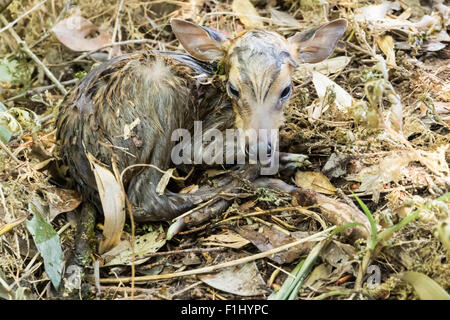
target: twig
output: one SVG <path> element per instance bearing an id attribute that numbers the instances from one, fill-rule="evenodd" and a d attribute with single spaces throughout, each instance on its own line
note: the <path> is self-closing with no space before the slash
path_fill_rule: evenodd
<path id="1" fill-rule="evenodd" d="M 9 31 L 13 37 L 14 37 L 18 44 L 22 46 L 22 48 L 35 62 L 37 64 L 43 69 L 46 74 L 59 90 L 65 95 L 67 94 L 67 90 L 64 87 L 57 79 L 53 74 L 40 60 L 29 48 L 25 41 L 22 40 L 14 30 L 15 29 L 9 29 Z M 7 20 L 4 16 L 0 14 L 0 20 L 5 24 L 7 24 Z"/>
<path id="2" fill-rule="evenodd" d="M 94 53 L 102 50 L 109 47 L 117 45 L 124 45 L 138 43 L 147 43 L 160 44 L 160 41 L 151 39 L 136 39 L 132 40 L 127 40 L 108 44 L 94 50 L 92 50 L 83 54 L 71 61 L 72 62 L 76 62 L 85 58 Z M 166 47 L 174 49 L 177 49 L 177 47 L 170 45 L 166 45 Z M 54 66 L 64 65 L 69 63 L 71 62 L 68 62 L 60 64 Z"/>
<path id="3" fill-rule="evenodd" d="M 4 150 L 13 160 L 19 164 L 23 164 L 22 163 L 9 149 L 0 139 L 0 149 Z"/>
<path id="4" fill-rule="evenodd" d="M 185 292 L 194 288 L 203 283 L 202 281 L 199 281 L 195 283 L 184 288 L 183 289 L 172 294 L 171 297 L 173 300 L 173 297 L 177 296 Z"/>
<path id="5" fill-rule="evenodd" d="M 30 89 L 25 92 L 18 95 L 10 98 L 5 101 L 6 102 L 8 102 L 13 101 L 22 97 L 34 94 L 40 93 L 40 92 L 54 88 L 57 85 L 53 84 L 52 85 L 37 87 Z M 77 79 L 79 78 L 74 78 L 76 79 L 73 79 L 61 82 L 61 84 L 66 85 L 74 84 L 81 80 Z"/>
<path id="6" fill-rule="evenodd" d="M 12 22 L 8 24 L 6 24 L 6 26 L 1 29 L 0 28 L 0 33 L 8 29 L 13 26 L 19 21 L 27 15 L 29 14 L 36 9 L 46 2 L 48 1 L 46 0 L 44 0 L 36 5 L 32 8 L 18 17 L 17 19 Z"/>
<path id="7" fill-rule="evenodd" d="M 112 37 L 112 43 L 115 44 L 115 39 L 117 35 L 119 27 L 120 15 L 123 7 L 124 1 L 125 0 L 121 0 L 117 13 L 116 17 L 115 24 Z M 112 51 L 111 49 L 108 55 L 108 60 L 112 58 L 112 53 L 113 55 L 114 47 Z M 120 33 L 119 35 L 119 42 L 120 40 Z"/>
<path id="8" fill-rule="evenodd" d="M 265 258 L 293 247 L 305 242 L 322 240 L 324 236 L 328 236 L 330 231 L 334 230 L 337 226 L 333 226 L 315 234 L 281 246 L 267 251 L 246 257 L 227 262 L 212 266 L 191 270 L 174 273 L 155 275 L 136 277 L 133 279 L 137 282 L 167 279 L 200 274 L 210 273 L 220 269 L 239 265 L 260 259 Z M 132 277 L 125 277 L 123 278 L 114 278 L 100 279 L 100 283 L 126 283 L 131 281 Z"/>

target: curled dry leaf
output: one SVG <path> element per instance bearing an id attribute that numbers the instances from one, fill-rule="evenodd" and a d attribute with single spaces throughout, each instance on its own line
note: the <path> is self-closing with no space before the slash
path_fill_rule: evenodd
<path id="1" fill-rule="evenodd" d="M 74 51 L 88 51 L 97 50 L 103 47 L 103 46 L 111 44 L 111 38 L 104 29 L 100 29 L 89 20 L 77 15 L 74 15 L 57 23 L 52 29 L 59 41 L 65 45 L 65 46 Z M 96 37 L 90 38 L 88 36 L 96 31 L 100 34 Z"/>
<path id="2" fill-rule="evenodd" d="M 118 244 L 119 244 L 125 221 L 125 196 L 119 183 L 113 173 L 98 163 L 91 153 L 87 153 L 86 155 L 90 163 L 96 181 L 99 194 L 104 214 L 104 223 L 103 238 L 100 243 L 99 252 L 103 253 L 109 250 Z"/>
<path id="3" fill-rule="evenodd" d="M 341 87 L 331 80 L 326 76 L 317 71 L 313 71 L 313 78 L 312 80 L 317 93 L 322 102 L 325 97 L 326 99 L 327 88 L 331 88 L 334 92 L 336 96 L 334 103 L 335 103 L 339 110 L 345 111 L 346 113 L 353 103 L 353 99 L 351 95 Z"/>
<path id="4" fill-rule="evenodd" d="M 328 21 L 328 12 L 329 4 L 327 1 L 319 0 L 301 0 L 300 3 L 300 10 L 302 14 L 303 19 L 309 24 L 313 24 L 320 25 L 320 24 Z"/>
<path id="5" fill-rule="evenodd" d="M 264 281 L 261 276 L 255 262 L 251 262 L 245 264 L 223 269 L 217 273 L 209 275 L 201 276 L 200 280 L 212 287 L 222 291 L 242 296 L 255 296 L 267 293 L 267 291 L 263 289 L 265 285 Z"/>
<path id="6" fill-rule="evenodd" d="M 73 190 L 57 188 L 52 188 L 45 190 L 46 196 L 49 200 L 50 221 L 52 221 L 55 217 L 61 213 L 72 211 L 76 209 L 80 204 L 82 200 L 81 195 L 77 192 Z"/>
<path id="7" fill-rule="evenodd" d="M 327 177 L 320 172 L 315 172 L 309 171 L 307 172 L 297 171 L 295 177 L 295 184 L 299 187 L 306 189 L 310 189 L 321 193 L 328 194 L 333 194 L 336 192 L 336 188 L 331 184 Z"/>
<path id="8" fill-rule="evenodd" d="M 246 29 L 262 28 L 263 26 L 262 20 L 257 11 L 253 5 L 249 0 L 234 0 L 232 3 L 232 9 L 234 13 L 238 14 L 239 19 L 244 25 Z"/>
<path id="9" fill-rule="evenodd" d="M 360 211 L 346 204 L 311 190 L 306 190 L 298 189 L 292 192 L 293 200 L 293 205 L 310 206 L 318 206 L 323 218 L 334 225 L 340 226 L 351 223 L 359 223 L 363 226 L 357 226 L 345 230 L 341 233 L 352 241 L 367 237 L 370 231 L 370 224 L 368 218 Z"/>
<path id="10" fill-rule="evenodd" d="M 251 242 L 236 233 L 229 231 L 225 233 L 214 235 L 212 235 L 208 237 L 202 241 L 202 245 L 217 246 L 227 247 L 237 249 L 241 248 Z"/>
<path id="11" fill-rule="evenodd" d="M 24 216 L 22 217 L 14 220 L 14 221 L 4 224 L 0 226 L 0 236 L 8 232 L 25 221 L 27 217 L 28 216 Z"/>

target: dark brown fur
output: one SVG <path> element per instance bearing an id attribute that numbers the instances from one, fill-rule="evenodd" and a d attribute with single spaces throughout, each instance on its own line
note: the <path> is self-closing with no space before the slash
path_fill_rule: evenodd
<path id="1" fill-rule="evenodd" d="M 194 120 L 203 120 L 204 127 L 216 127 L 222 130 L 233 125 L 233 113 L 220 82 L 206 85 L 200 84 L 201 78 L 213 78 L 214 65 L 200 62 L 185 54 L 138 52 L 115 58 L 100 66 L 88 74 L 62 104 L 57 122 L 57 138 L 61 141 L 62 154 L 70 169 L 71 175 L 75 180 L 84 196 L 100 207 L 95 179 L 84 152 L 90 152 L 95 158 L 108 166 L 112 171 L 112 158 L 114 158 L 120 172 L 129 166 L 135 164 L 152 164 L 165 171 L 171 167 L 171 150 L 175 143 L 171 141 L 171 133 L 178 128 L 192 129 Z M 152 167 L 129 170 L 123 182 L 129 199 L 133 205 L 133 212 L 136 219 L 142 221 L 169 220 L 189 209 L 205 196 L 176 194 L 168 191 L 162 196 L 156 194 L 156 187 L 163 175 Z M 132 131 L 131 137 L 124 139 L 124 128 L 138 118 L 140 122 Z"/>

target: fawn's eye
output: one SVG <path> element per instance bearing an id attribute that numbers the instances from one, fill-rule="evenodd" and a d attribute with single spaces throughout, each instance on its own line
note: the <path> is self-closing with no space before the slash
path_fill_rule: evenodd
<path id="1" fill-rule="evenodd" d="M 235 97 L 235 98 L 239 98 L 239 91 L 230 83 L 228 83 L 228 90 L 230 94 L 231 95 Z"/>
<path id="2" fill-rule="evenodd" d="M 286 99 L 290 95 L 291 91 L 291 85 L 288 85 L 282 92 L 280 96 L 281 101 L 282 100 Z"/>

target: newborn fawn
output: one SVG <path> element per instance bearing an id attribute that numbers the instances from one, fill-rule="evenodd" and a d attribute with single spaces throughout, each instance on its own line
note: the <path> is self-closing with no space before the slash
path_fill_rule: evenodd
<path id="1" fill-rule="evenodd" d="M 338 19 L 314 29 L 299 33 L 287 39 L 275 32 L 260 30 L 246 31 L 233 38 L 217 30 L 174 18 L 171 23 L 174 34 L 189 54 L 163 51 L 146 51 L 127 54 L 110 60 L 88 73 L 62 104 L 57 122 L 57 136 L 60 141 L 63 158 L 67 163 L 71 174 L 85 198 L 101 209 L 96 182 L 86 155 L 87 151 L 112 170 L 112 162 L 116 162 L 119 172 L 134 164 L 150 164 L 154 166 L 137 166 L 125 172 L 123 181 L 127 197 L 131 204 L 134 218 L 138 221 L 151 221 L 170 220 L 191 209 L 201 202 L 213 198 L 219 190 L 230 192 L 238 187 L 241 182 L 236 180 L 236 176 L 254 182 L 260 175 L 260 163 L 249 163 L 231 168 L 235 175 L 220 178 L 216 187 L 202 186 L 196 193 L 184 194 L 165 190 L 162 195 L 155 190 L 163 174 L 154 167 L 166 170 L 175 166 L 182 170 L 188 168 L 190 163 L 173 161 L 178 140 L 173 138 L 176 131 L 194 133 L 196 121 L 201 121 L 202 132 L 224 132 L 228 129 L 238 129 L 248 155 L 249 150 L 273 151 L 275 142 L 273 136 L 265 133 L 278 130 L 283 123 L 283 107 L 287 106 L 293 89 L 291 77 L 296 67 L 302 63 L 317 63 L 330 56 L 347 25 L 346 19 Z M 176 233 L 187 224 L 198 223 L 227 208 L 228 201 L 218 198 L 176 226 Z M 201 148 L 194 149 L 191 154 L 208 154 L 216 161 L 224 155 L 216 150 L 219 139 L 212 141 L 202 141 Z M 295 159 L 295 155 L 279 154 L 281 163 Z M 265 132 L 264 136 L 258 135 L 256 140 L 250 140 L 253 132 Z M 267 184 L 276 183 L 275 179 L 265 179 Z M 213 148 L 207 147 L 215 142 Z"/>

